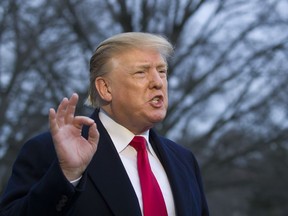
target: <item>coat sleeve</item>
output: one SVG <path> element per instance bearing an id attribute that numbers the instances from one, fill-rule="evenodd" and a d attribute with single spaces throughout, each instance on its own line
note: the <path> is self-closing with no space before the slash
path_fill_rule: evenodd
<path id="1" fill-rule="evenodd" d="M 24 144 L 13 166 L 12 173 L 5 190 L 0 201 L 0 216 L 28 216 L 39 215 L 43 216 L 47 215 L 65 215 L 65 211 L 73 204 L 73 200 L 75 200 L 77 192 L 81 191 L 83 184 L 81 179 L 80 187 L 75 188 L 64 176 L 58 162 L 50 133 L 46 133 L 33 138 Z"/>

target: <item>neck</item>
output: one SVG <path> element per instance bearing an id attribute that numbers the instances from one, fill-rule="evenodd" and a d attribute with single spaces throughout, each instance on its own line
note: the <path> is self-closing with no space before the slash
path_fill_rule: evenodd
<path id="1" fill-rule="evenodd" d="M 100 110 L 100 112 L 104 113 L 107 116 L 118 124 L 124 127 L 128 130 L 135 135 L 141 135 L 149 131 L 152 127 L 153 126 L 147 127 L 148 126 L 144 127 L 141 127 L 143 128 L 129 126 L 119 121 L 117 121 L 117 119 L 113 117 L 107 109 L 104 108 L 106 107 L 101 107 Z"/>

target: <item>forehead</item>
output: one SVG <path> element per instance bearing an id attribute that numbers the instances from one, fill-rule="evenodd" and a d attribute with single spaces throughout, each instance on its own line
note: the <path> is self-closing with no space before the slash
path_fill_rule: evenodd
<path id="1" fill-rule="evenodd" d="M 151 64 L 167 65 L 166 59 L 158 50 L 154 49 L 139 49 L 131 48 L 124 51 L 122 51 L 118 52 L 113 55 L 113 59 L 114 59 L 125 64 L 131 64 L 141 66 L 147 66 Z"/>

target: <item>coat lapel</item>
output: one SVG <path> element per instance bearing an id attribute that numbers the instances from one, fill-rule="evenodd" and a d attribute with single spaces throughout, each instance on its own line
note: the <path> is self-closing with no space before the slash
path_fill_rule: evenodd
<path id="1" fill-rule="evenodd" d="M 159 158 L 165 170 L 169 180 L 173 195 L 175 204 L 176 214 L 180 216 L 197 215 L 195 211 L 196 203 L 194 203 L 196 199 L 193 198 L 189 186 L 195 180 L 187 173 L 187 169 L 180 160 L 181 156 L 174 151 L 161 139 L 159 137 L 152 129 L 150 135 L 150 141 L 152 145 L 154 150 Z"/>
<path id="2" fill-rule="evenodd" d="M 100 138 L 97 150 L 88 168 L 88 175 L 95 186 L 104 198 L 114 214 L 119 216 L 126 215 L 140 216 L 141 212 L 137 197 L 135 193 L 132 185 L 127 174 L 119 156 L 115 147 L 106 130 L 100 121 L 98 115 L 98 111 L 95 111 L 92 117 L 95 121 L 97 125 L 98 130 L 100 134 Z"/>
<path id="3" fill-rule="evenodd" d="M 98 114 L 99 110 L 96 110 L 91 117 L 95 120 L 100 136 L 98 148 L 87 170 L 88 172 L 88 176 L 106 201 L 114 214 L 119 216 L 126 215 L 141 216 L 141 212 L 136 194 L 114 145 L 109 135 L 99 119 Z M 196 203 L 199 197 L 193 197 L 195 196 L 194 192 L 197 191 L 197 180 L 193 173 L 188 173 L 186 165 L 183 163 L 181 154 L 162 139 L 151 129 L 150 136 L 150 141 L 154 150 L 159 158 L 167 174 L 173 194 L 176 211 L 176 214 L 183 216 L 198 215 L 196 209 L 200 205 Z M 88 130 L 86 127 L 83 131 L 83 136 L 87 137 Z M 189 163 L 189 167 L 194 165 Z"/>

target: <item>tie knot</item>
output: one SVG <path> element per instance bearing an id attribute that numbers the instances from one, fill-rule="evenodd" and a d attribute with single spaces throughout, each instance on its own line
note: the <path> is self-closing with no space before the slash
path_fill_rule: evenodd
<path id="1" fill-rule="evenodd" d="M 142 150 L 146 150 L 146 141 L 144 137 L 140 136 L 135 136 L 130 143 L 130 144 L 137 152 Z"/>

